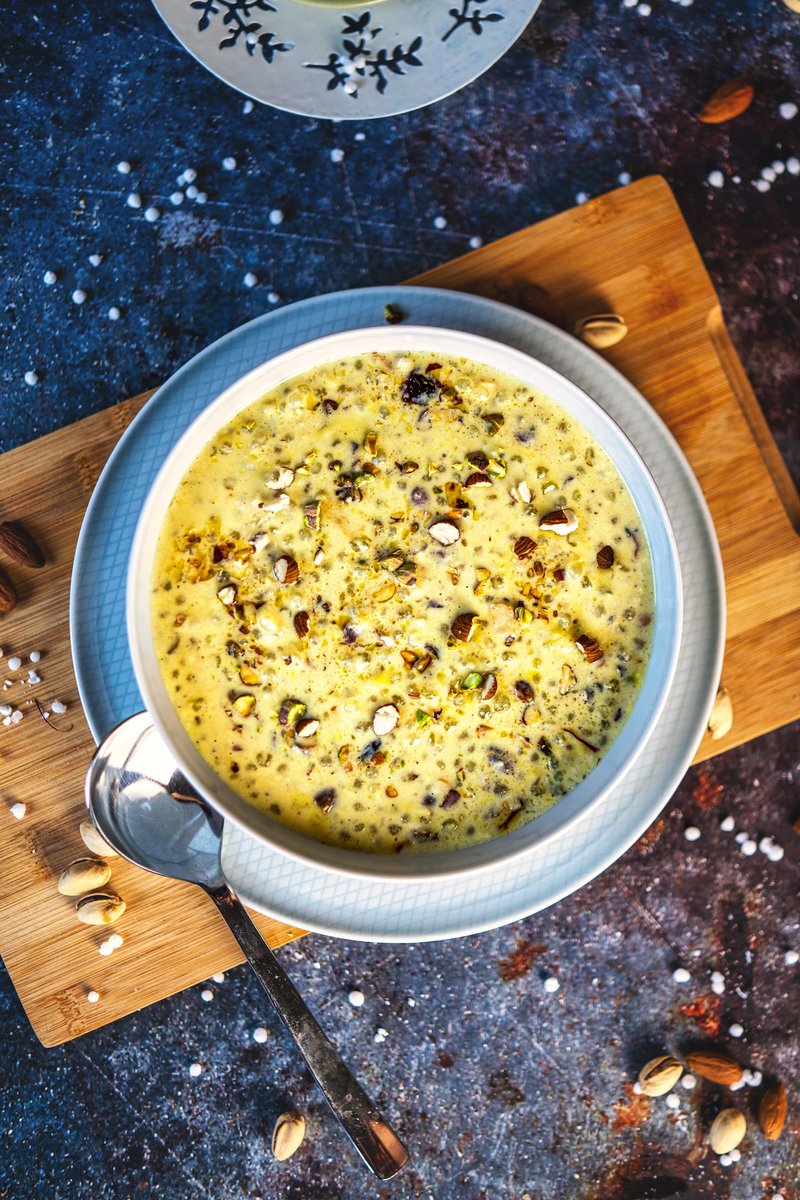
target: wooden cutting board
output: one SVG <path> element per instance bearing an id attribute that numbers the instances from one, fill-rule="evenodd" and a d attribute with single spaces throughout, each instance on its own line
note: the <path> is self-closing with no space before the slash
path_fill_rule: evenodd
<path id="1" fill-rule="evenodd" d="M 697 757 L 705 758 L 798 717 L 800 707 L 800 503 L 726 332 L 716 295 L 671 192 L 662 178 L 649 178 L 529 228 L 417 278 L 418 283 L 490 294 L 538 310 L 544 302 L 531 283 L 546 289 L 571 321 L 594 312 L 613 311 L 624 315 L 631 333 L 606 355 L 647 396 L 680 441 L 706 494 L 719 534 L 727 579 L 728 637 L 723 678 L 733 698 L 735 720 L 730 734 L 717 743 L 705 738 Z M 187 885 L 160 880 L 116 859 L 112 881 L 129 906 L 118 928 L 126 943 L 109 958 L 97 954 L 103 936 L 76 922 L 72 902 L 56 894 L 54 876 L 84 849 L 77 832 L 83 813 L 82 784 L 93 743 L 79 705 L 69 651 L 68 596 L 74 548 L 89 495 L 113 446 L 148 396 L 143 394 L 3 455 L 0 470 L 0 519 L 21 518 L 42 542 L 48 563 L 40 572 L 9 566 L 21 596 L 17 609 L 0 619 L 0 643 L 6 655 L 41 650 L 41 685 L 9 690 L 2 700 L 36 696 L 47 706 L 57 697 L 69 704 L 56 732 L 31 708 L 18 726 L 0 728 L 0 815 L 4 863 L 0 878 L 0 950 L 36 1032 L 45 1045 L 57 1045 L 235 965 L 243 957 L 205 896 Z M 303 933 L 254 913 L 257 923 L 274 947 Z M 9 809 L 17 800 L 26 803 L 26 817 L 16 821 Z M 99 1003 L 87 1003 L 88 990 L 100 992 Z"/>

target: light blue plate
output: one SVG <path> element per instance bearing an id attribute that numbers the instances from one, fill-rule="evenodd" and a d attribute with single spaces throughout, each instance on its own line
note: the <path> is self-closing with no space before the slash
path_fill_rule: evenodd
<path id="1" fill-rule="evenodd" d="M 266 359 L 303 342 L 340 330 L 380 323 L 386 302 L 397 303 L 411 323 L 461 329 L 510 344 L 559 370 L 596 399 L 627 433 L 652 473 L 664 499 L 677 540 L 683 578 L 684 624 L 678 668 L 662 718 L 646 749 L 618 788 L 576 825 L 517 861 L 482 873 L 477 884 L 468 877 L 444 882 L 386 884 L 331 875 L 271 850 L 228 824 L 222 855 L 227 877 L 250 905 L 294 925 L 354 938 L 407 941 L 457 936 L 516 920 L 567 895 L 601 872 L 641 835 L 669 798 L 689 764 L 703 733 L 720 675 L 724 634 L 724 583 L 715 534 L 701 492 L 677 444 L 647 402 L 616 370 L 577 340 L 542 321 L 504 305 L 470 295 L 425 288 L 392 287 L 341 292 L 307 300 L 257 319 L 220 339 L 184 366 L 157 392 L 127 430 L 106 464 L 86 512 L 75 556 L 70 611 L 72 650 L 79 691 L 91 731 L 99 742 L 122 719 L 143 708 L 128 651 L 125 617 L 127 563 L 137 519 L 147 492 L 170 449 L 200 411 L 226 387 Z"/>

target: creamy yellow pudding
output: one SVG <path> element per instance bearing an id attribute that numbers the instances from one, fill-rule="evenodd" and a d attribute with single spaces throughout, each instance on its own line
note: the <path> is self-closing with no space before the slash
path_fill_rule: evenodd
<path id="1" fill-rule="evenodd" d="M 205 759 L 242 797 L 281 822 L 320 841 L 362 851 L 407 853 L 460 848 L 514 830 L 571 791 L 597 764 L 630 714 L 646 669 L 653 611 L 652 566 L 637 510 L 617 470 L 584 428 L 543 394 L 481 363 L 420 353 L 367 354 L 326 364 L 277 388 L 243 410 L 203 449 L 176 488 L 158 543 L 152 582 L 152 617 L 156 649 L 165 686 L 185 728 Z"/>

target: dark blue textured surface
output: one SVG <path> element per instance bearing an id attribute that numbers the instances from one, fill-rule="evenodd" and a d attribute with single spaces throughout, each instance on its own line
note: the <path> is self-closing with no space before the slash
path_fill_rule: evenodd
<path id="1" fill-rule="evenodd" d="M 3 980 L 0 1197 L 108 1200 L 151 1195 L 173 1200 L 340 1200 L 376 1196 L 522 1200 L 616 1200 L 676 1196 L 760 1200 L 779 1190 L 798 1200 L 798 968 L 784 965 L 783 951 L 800 945 L 796 818 L 797 736 L 784 730 L 691 774 L 662 821 L 614 868 L 579 895 L 517 927 L 446 945 L 386 949 L 310 938 L 281 953 L 308 999 L 412 1144 L 416 1162 L 392 1186 L 375 1187 L 355 1163 L 247 972 L 239 968 L 204 1005 L 197 989 L 57 1051 L 37 1045 L 6 976 Z M 397 281 L 464 251 L 475 234 L 489 240 L 614 186 L 620 173 L 667 175 L 715 281 L 739 351 L 793 472 L 800 474 L 798 431 L 798 177 L 784 171 L 765 194 L 751 185 L 765 165 L 800 154 L 800 119 L 783 120 L 778 105 L 798 98 L 800 19 L 778 0 L 651 1 L 650 17 L 616 3 L 546 0 L 534 25 L 506 58 L 472 87 L 431 109 L 383 122 L 335 126 L 258 108 L 245 116 L 242 100 L 182 53 L 145 0 L 80 7 L 12 0 L 4 7 L 2 247 L 4 303 L 0 448 L 5 449 L 158 383 L 211 339 L 277 303 L 347 286 Z M 749 1063 L 787 1079 L 794 1129 L 775 1145 L 750 1132 L 740 1164 L 691 1163 L 697 1113 L 707 1122 L 717 1091 L 685 1092 L 688 1128 L 659 1101 L 643 1122 L 623 1083 L 651 1051 L 688 1044 L 718 1018 L 721 1038 Z M 753 78 L 758 96 L 750 112 L 731 125 L 702 129 L 692 117 L 714 87 L 741 71 Z M 281 1168 L 268 1155 L 272 1121 L 287 1106 L 309 1114 L 308 1143 Z M 744 858 L 717 822 L 729 810 L 750 833 L 769 832 L 788 849 L 783 863 Z M 724 970 L 729 987 L 716 1012 L 679 1011 L 707 990 L 710 969 Z M 167 198 L 190 165 L 209 201 L 173 209 Z M 133 187 L 163 212 L 152 226 L 124 203 Z M 669 977 L 676 960 L 692 968 L 695 982 L 681 989 Z M 563 986 L 555 997 L 542 991 L 543 971 L 556 970 Z M 356 983 L 367 993 L 363 1009 L 350 1009 L 345 994 Z M 704 830 L 699 844 L 681 837 L 689 819 Z M 740 1043 L 724 1034 L 734 1019 L 746 1028 Z M 718 167 L 727 179 L 720 191 L 705 180 Z M 271 1033 L 264 1047 L 251 1040 L 258 1023 Z M 128 180 L 115 171 L 121 158 L 135 167 Z M 187 1076 L 192 1060 L 207 1067 L 198 1080 Z M 76 286 L 89 296 L 80 308 L 69 299 Z M 246 270 L 260 277 L 252 291 L 242 285 Z M 30 368 L 42 376 L 35 388 L 23 382 Z M 274 207 L 286 214 L 278 227 L 267 216 Z"/>

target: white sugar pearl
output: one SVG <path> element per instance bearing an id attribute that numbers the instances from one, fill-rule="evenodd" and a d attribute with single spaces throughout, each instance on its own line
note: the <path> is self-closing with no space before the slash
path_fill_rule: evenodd
<path id="1" fill-rule="evenodd" d="M 27 385 L 32 387 L 38 385 L 40 377 L 36 371 L 31 369 L 27 371 L 24 376 L 24 380 Z"/>
<path id="2" fill-rule="evenodd" d="M 363 142 L 366 138 L 366 133 L 359 131 L 354 136 L 354 140 L 358 142 Z"/>
<path id="3" fill-rule="evenodd" d="M 623 8 L 632 8 L 637 6 L 638 0 L 623 0 Z"/>
<path id="4" fill-rule="evenodd" d="M 761 193 L 765 193 L 769 191 L 771 186 L 769 182 L 763 179 L 758 180 L 754 181 L 754 187 Z"/>
<path id="5" fill-rule="evenodd" d="M 29 655 L 29 661 L 35 664 L 39 662 L 41 658 L 41 653 L 37 650 L 32 650 Z"/>
<path id="6" fill-rule="evenodd" d="M 771 183 L 775 181 L 776 177 L 776 172 L 769 166 L 762 169 L 761 173 L 761 177 Z"/>
<path id="7" fill-rule="evenodd" d="M 253 288 L 258 282 L 258 276 L 252 272 L 248 272 L 244 275 L 243 280 L 244 286 L 248 288 Z"/>
<path id="8" fill-rule="evenodd" d="M 720 1155 L 718 1160 L 721 1166 L 726 1167 L 730 1166 L 733 1161 L 729 1153 Z"/>
<path id="9" fill-rule="evenodd" d="M 267 1030 L 263 1027 L 257 1027 L 253 1032 L 253 1038 L 257 1043 L 262 1044 L 266 1042 L 268 1037 Z"/>
<path id="10" fill-rule="evenodd" d="M 343 90 L 345 94 L 352 95 L 356 94 L 358 90 L 358 83 L 353 79 L 348 79 L 343 86 Z"/>
<path id="11" fill-rule="evenodd" d="M 348 1002 L 355 1008 L 359 1008 L 364 1005 L 365 999 L 364 993 L 357 989 L 353 989 L 348 994 Z"/>
<path id="12" fill-rule="evenodd" d="M 469 247 L 474 250 L 480 248 L 483 244 L 483 240 L 481 236 L 476 235 L 469 238 Z"/>
<path id="13" fill-rule="evenodd" d="M 244 102 L 242 111 L 244 115 L 249 115 L 253 111 L 255 106 L 253 101 L 247 98 Z"/>
<path id="14" fill-rule="evenodd" d="M 279 226 L 284 220 L 284 212 L 280 209 L 274 209 L 269 212 L 268 220 L 274 226 Z"/>
<path id="15" fill-rule="evenodd" d="M 83 304 L 87 298 L 86 292 L 82 289 L 78 288 L 72 292 L 72 299 L 73 303 L 79 306 Z"/>
<path id="16" fill-rule="evenodd" d="M 237 161 L 235 157 L 231 156 L 227 156 L 222 161 L 222 165 L 223 169 L 230 172 L 235 170 L 237 166 Z"/>
<path id="17" fill-rule="evenodd" d="M 132 168 L 130 163 L 124 160 L 118 162 L 116 168 L 119 173 L 123 175 L 127 175 L 131 173 Z"/>
<path id="18" fill-rule="evenodd" d="M 687 841 L 692 842 L 699 840 L 701 836 L 701 831 L 697 826 L 691 825 L 685 828 L 684 833 L 684 837 Z"/>
<path id="19" fill-rule="evenodd" d="M 340 163 L 344 160 L 345 154 L 343 149 L 339 148 L 335 148 L 330 151 L 330 160 L 334 163 Z"/>
<path id="20" fill-rule="evenodd" d="M 378 1027 L 373 1037 L 373 1041 L 378 1044 L 384 1043 L 388 1036 L 388 1031 L 382 1027 Z"/>
<path id="21" fill-rule="evenodd" d="M 201 998 L 204 1002 L 209 1002 L 213 1001 L 214 997 L 214 993 L 209 989 L 203 989 L 200 994 Z"/>
<path id="22" fill-rule="evenodd" d="M 587 193 L 583 192 L 579 192 L 575 197 L 575 203 L 580 206 L 586 203 L 589 198 Z"/>
<path id="23" fill-rule="evenodd" d="M 11 713 L 10 722 L 15 725 L 20 723 L 23 718 L 23 713 L 18 708 Z"/>
<path id="24" fill-rule="evenodd" d="M 94 253 L 88 256 L 88 261 L 90 265 L 94 268 L 98 267 L 103 262 L 103 256 L 96 253 Z"/>
<path id="25" fill-rule="evenodd" d="M 548 976 L 544 981 L 543 986 L 546 993 L 552 994 L 556 992 L 560 989 L 560 981 L 554 976 Z"/>
<path id="26" fill-rule="evenodd" d="M 154 206 L 149 206 L 144 213 L 145 220 L 152 224 L 160 218 L 160 210 Z"/>
<path id="27" fill-rule="evenodd" d="M 59 700 L 54 700 L 50 706 L 53 713 L 59 715 L 66 713 L 68 706 Z"/>
<path id="28" fill-rule="evenodd" d="M 638 1095 L 642 1093 L 642 1088 L 640 1083 L 637 1081 L 633 1084 L 631 1089 L 633 1093 Z"/>
<path id="29" fill-rule="evenodd" d="M 740 845 L 749 839 L 749 835 L 745 832 L 741 831 L 736 834 L 735 841 Z"/>
<path id="30" fill-rule="evenodd" d="M 191 168 L 187 168 L 183 173 L 183 180 L 188 184 L 194 183 L 197 177 L 197 173 L 195 169 Z"/>
<path id="31" fill-rule="evenodd" d="M 792 156 L 786 159 L 786 170 L 791 174 L 797 176 L 800 172 L 800 159 L 794 156 Z"/>
<path id="32" fill-rule="evenodd" d="M 724 174 L 719 170 L 714 170 L 709 173 L 707 179 L 708 183 L 713 187 L 718 189 L 724 187 Z"/>
<path id="33" fill-rule="evenodd" d="M 798 107 L 796 103 L 792 102 L 785 102 L 780 104 L 778 110 L 781 117 L 786 120 L 792 120 L 798 114 Z"/>
<path id="34" fill-rule="evenodd" d="M 743 1037 L 744 1030 L 740 1023 L 734 1023 L 729 1026 L 728 1032 L 730 1036 L 737 1039 Z"/>
<path id="35" fill-rule="evenodd" d="M 20 820 L 24 818 L 26 811 L 26 806 L 24 802 L 15 802 L 10 808 L 9 810 L 11 814 L 15 819 Z"/>
<path id="36" fill-rule="evenodd" d="M 691 1090 L 695 1088 L 697 1082 L 696 1078 L 693 1074 L 686 1072 L 681 1078 L 681 1086 L 687 1090 Z"/>
<path id="37" fill-rule="evenodd" d="M 646 3 L 640 3 L 637 7 L 637 12 L 642 16 L 647 16 L 651 15 L 652 10 L 650 4 Z"/>
<path id="38" fill-rule="evenodd" d="M 86 999 L 89 1003 L 93 1004 L 98 1002 L 100 998 L 99 993 L 94 990 L 89 990 L 86 995 Z"/>
<path id="39" fill-rule="evenodd" d="M 18 670 L 21 666 L 21 658 L 17 656 L 13 656 L 8 658 L 7 665 L 9 670 L 14 671 Z"/>
<path id="40" fill-rule="evenodd" d="M 44 271 L 43 280 L 46 286 L 53 286 L 57 281 L 57 277 L 56 273 L 51 270 Z"/>
<path id="41" fill-rule="evenodd" d="M 666 1096 L 666 1103 L 667 1107 L 674 1110 L 680 1108 L 680 1098 L 673 1091 Z"/>
<path id="42" fill-rule="evenodd" d="M 690 972 L 685 967 L 677 967 L 672 973 L 673 981 L 681 984 L 690 982 L 691 978 Z"/>
<path id="43" fill-rule="evenodd" d="M 208 198 L 206 192 L 198 192 L 196 199 L 196 203 L 199 205 L 205 205 Z"/>
<path id="44" fill-rule="evenodd" d="M 110 935 L 107 940 L 108 944 L 114 949 L 120 948 L 124 943 L 124 939 L 120 934 L 115 932 Z"/>
<path id="45" fill-rule="evenodd" d="M 196 1062 L 189 1065 L 189 1073 L 190 1077 L 195 1078 L 199 1077 L 202 1073 L 203 1069 L 202 1065 Z"/>
<path id="46" fill-rule="evenodd" d="M 741 851 L 744 855 L 749 856 L 753 855 L 757 849 L 757 844 L 752 838 L 747 838 L 741 845 Z"/>
<path id="47" fill-rule="evenodd" d="M 142 205 L 141 196 L 137 193 L 133 192 L 128 195 L 126 202 L 128 206 L 133 209 L 140 209 Z"/>
<path id="48" fill-rule="evenodd" d="M 411 997 L 407 997 L 407 1005 L 412 1008 L 416 1006 L 416 1002 L 415 998 Z"/>
<path id="49" fill-rule="evenodd" d="M 735 822 L 733 816 L 725 816 L 720 822 L 720 829 L 725 832 L 732 832 L 735 827 Z"/>
<path id="50" fill-rule="evenodd" d="M 34 670 L 30 669 L 28 672 L 28 678 L 27 680 L 28 684 L 32 686 L 41 683 L 41 678 L 38 673 Z"/>
<path id="51" fill-rule="evenodd" d="M 102 943 L 99 947 L 99 951 L 100 955 L 104 956 L 108 956 L 112 954 L 114 948 L 107 941 Z"/>
<path id="52" fill-rule="evenodd" d="M 108 310 L 107 315 L 110 320 L 115 322 L 119 320 L 121 315 L 120 309 L 116 306 L 111 306 Z"/>
<path id="53" fill-rule="evenodd" d="M 773 171 L 778 175 L 783 174 L 786 169 L 785 163 L 779 160 L 775 160 L 771 165 Z"/>
<path id="54" fill-rule="evenodd" d="M 741 1151 L 737 1148 L 735 1148 L 729 1152 L 731 1160 L 734 1163 L 739 1161 L 741 1157 Z"/>
<path id="55" fill-rule="evenodd" d="M 782 860 L 784 856 L 784 848 L 777 844 L 773 844 L 767 853 L 768 858 L 773 862 L 778 862 Z"/>
<path id="56" fill-rule="evenodd" d="M 224 973 L 217 973 L 212 976 L 212 980 L 217 983 L 223 983 L 226 977 Z"/>
<path id="57" fill-rule="evenodd" d="M 711 988 L 713 993 L 717 995 L 721 995 L 725 993 L 725 982 L 724 977 L 721 972 L 715 971 L 711 975 Z"/>
<path id="58" fill-rule="evenodd" d="M 787 965 L 796 965 L 800 959 L 800 953 L 794 949 L 788 949 L 784 955 L 784 963 Z"/>
<path id="59" fill-rule="evenodd" d="M 758 843 L 758 848 L 762 853 L 767 854 L 773 845 L 773 839 L 769 836 L 763 836 Z"/>
<path id="60" fill-rule="evenodd" d="M 756 1070 L 749 1073 L 749 1078 L 747 1081 L 750 1087 L 760 1087 L 763 1081 L 763 1077 L 762 1072 Z"/>
<path id="61" fill-rule="evenodd" d="M 625 186 L 631 183 L 632 177 L 629 172 L 621 172 L 618 176 L 617 181 L 620 185 Z"/>
<path id="62" fill-rule="evenodd" d="M 445 229 L 447 227 L 448 223 L 447 219 L 443 216 L 439 215 L 434 218 L 433 222 L 434 228 L 441 230 Z"/>
<path id="63" fill-rule="evenodd" d="M 181 191 L 176 191 L 171 194 L 169 198 L 172 205 L 176 207 L 182 204 L 184 200 L 184 193 Z"/>
<path id="64" fill-rule="evenodd" d="M 199 189 L 193 184 L 186 187 L 185 192 L 186 197 L 190 200 L 195 200 L 199 193 Z"/>
<path id="65" fill-rule="evenodd" d="M 267 295 L 267 299 L 269 303 L 275 304 L 279 302 L 281 298 L 280 294 L 275 291 L 270 291 Z"/>

